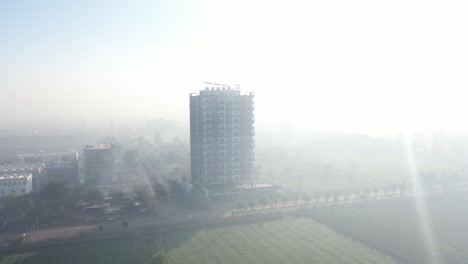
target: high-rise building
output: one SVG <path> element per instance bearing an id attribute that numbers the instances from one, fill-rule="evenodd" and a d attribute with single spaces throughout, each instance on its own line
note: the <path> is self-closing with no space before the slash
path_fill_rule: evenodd
<path id="1" fill-rule="evenodd" d="M 190 122 L 191 166 L 191 179 L 193 184 L 206 186 L 230 183 L 248 183 L 253 181 L 255 153 L 254 155 L 255 143 L 254 138 L 255 134 L 254 123 L 254 92 L 243 93 L 238 89 L 234 89 L 224 85 L 211 85 L 197 94 L 190 94 Z"/>
<path id="2" fill-rule="evenodd" d="M 114 167 L 113 144 L 95 144 L 93 145 L 86 145 L 83 152 L 84 162 L 84 180 L 86 184 L 91 185 L 107 184 L 113 181 L 114 173 Z"/>

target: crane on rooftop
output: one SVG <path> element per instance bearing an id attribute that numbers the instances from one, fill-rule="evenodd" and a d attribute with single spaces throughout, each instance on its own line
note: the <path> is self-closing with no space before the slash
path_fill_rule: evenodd
<path id="1" fill-rule="evenodd" d="M 229 85 L 215 83 L 207 82 L 203 82 L 206 84 L 220 86 L 224 86 L 230 88 L 232 87 Z M 239 90 L 240 90 L 240 85 L 238 84 L 236 84 L 234 89 Z"/>

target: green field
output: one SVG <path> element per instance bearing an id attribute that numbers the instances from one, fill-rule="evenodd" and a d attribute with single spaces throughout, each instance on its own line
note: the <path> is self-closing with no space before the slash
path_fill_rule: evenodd
<path id="1" fill-rule="evenodd" d="M 348 238 L 308 218 L 289 218 L 282 220 L 253 224 L 207 229 L 194 232 L 179 231 L 168 235 L 165 239 L 165 248 L 168 263 L 306 263 L 320 263 L 329 264 L 354 263 L 358 264 L 373 263 L 395 263 L 392 259 L 368 247 L 355 242 Z"/>
<path id="2" fill-rule="evenodd" d="M 414 201 L 410 198 L 394 200 L 365 202 L 357 204 L 317 208 L 310 210 L 310 216 L 339 232 L 346 234 L 363 243 L 374 247 L 394 257 L 404 263 L 412 264 L 431 263 L 429 252 L 426 245 L 427 239 L 421 228 L 422 224 Z M 433 249 L 442 261 L 439 263 L 462 264 L 468 263 L 468 219 L 467 194 L 436 196 L 427 198 L 428 218 L 433 235 Z"/>
<path id="3" fill-rule="evenodd" d="M 9 255 L 0 257 L 0 264 L 66 264 L 103 263 L 113 263 L 117 264 L 132 263 L 132 252 L 134 249 L 132 240 L 113 240 L 109 241 L 104 241 L 79 244 L 53 247 L 38 251 L 34 251 L 26 253 Z"/>

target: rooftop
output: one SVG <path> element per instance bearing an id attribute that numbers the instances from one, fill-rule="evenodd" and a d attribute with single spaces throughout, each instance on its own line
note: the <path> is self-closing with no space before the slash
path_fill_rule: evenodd
<path id="1" fill-rule="evenodd" d="M 17 179 L 25 179 L 31 177 L 31 176 L 30 172 L 29 174 L 0 174 L 0 180 L 4 180 Z"/>
<path id="2" fill-rule="evenodd" d="M 29 172 L 40 171 L 40 170 L 45 168 L 47 166 L 43 163 L 6 163 L 4 164 L 0 164 L 0 174 L 9 173 L 14 173 Z"/>
<path id="3" fill-rule="evenodd" d="M 88 150 L 110 150 L 114 147 L 113 146 L 112 144 L 105 143 L 102 143 L 98 144 L 90 144 L 86 145 L 85 149 Z"/>

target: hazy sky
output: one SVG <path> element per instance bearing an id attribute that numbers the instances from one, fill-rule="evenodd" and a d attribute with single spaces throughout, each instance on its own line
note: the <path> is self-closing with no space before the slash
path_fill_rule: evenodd
<path id="1" fill-rule="evenodd" d="M 407 129 L 464 128 L 468 114 L 468 26 L 467 5 L 462 1 L 351 1 L 347 0 L 325 1 L 114 1 L 0 1 L 0 119 L 8 121 L 12 119 L 71 118 L 162 117 L 188 120 L 188 94 L 204 88 L 203 81 L 242 85 L 242 89 L 256 92 L 256 120 L 260 123 L 288 122 L 317 128 L 362 131 Z"/>

